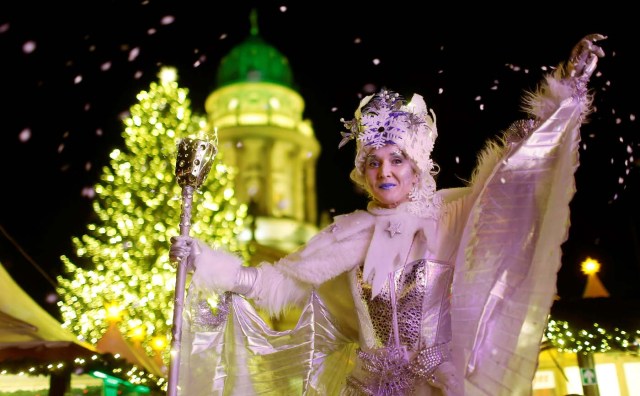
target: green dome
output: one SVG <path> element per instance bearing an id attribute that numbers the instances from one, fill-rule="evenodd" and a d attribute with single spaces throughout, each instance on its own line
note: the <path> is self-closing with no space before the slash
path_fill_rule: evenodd
<path id="1" fill-rule="evenodd" d="M 284 56 L 275 48 L 264 41 L 257 33 L 257 29 L 252 29 L 252 35 L 243 42 L 232 49 L 228 55 L 223 58 L 220 64 L 217 75 L 217 87 L 220 87 L 239 82 L 268 82 L 282 85 L 288 87 L 293 88 L 293 81 L 292 72 L 289 65 L 288 59 Z"/>

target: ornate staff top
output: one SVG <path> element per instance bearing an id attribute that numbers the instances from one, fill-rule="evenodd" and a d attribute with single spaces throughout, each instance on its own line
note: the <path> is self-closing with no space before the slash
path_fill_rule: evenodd
<path id="1" fill-rule="evenodd" d="M 189 186 L 196 188 L 200 187 L 208 175 L 212 165 L 214 157 L 217 153 L 217 133 L 212 140 L 205 140 L 197 138 L 183 138 L 178 143 L 178 152 L 176 162 L 176 176 L 178 184 L 182 187 Z"/>

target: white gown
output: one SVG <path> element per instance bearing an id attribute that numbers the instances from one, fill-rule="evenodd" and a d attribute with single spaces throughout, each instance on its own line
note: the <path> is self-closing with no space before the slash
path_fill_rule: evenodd
<path id="1" fill-rule="evenodd" d="M 455 364 L 465 395 L 530 395 L 538 358 L 540 342 L 556 291 L 556 276 L 561 264 L 561 245 L 567 239 L 569 224 L 569 203 L 575 191 L 574 174 L 578 164 L 579 128 L 591 105 L 588 98 L 575 96 L 573 88 L 548 75 L 538 91 L 527 99 L 528 110 L 537 120 L 514 123 L 513 131 L 500 143 L 489 143 L 481 155 L 469 187 L 437 191 L 438 204 L 426 219 L 409 215 L 400 208 L 391 214 L 372 208 L 339 217 L 299 250 L 273 264 L 261 263 L 255 286 L 247 297 L 226 292 L 215 313 L 203 302 L 204 292 L 189 288 L 182 333 L 179 390 L 181 396 L 238 395 L 336 395 L 345 391 L 345 382 L 354 369 L 357 349 L 380 348 L 380 324 L 354 289 L 358 285 L 357 272 L 366 261 L 378 271 L 394 272 L 419 258 L 452 265 L 451 292 L 440 296 L 451 301 L 446 309 L 451 331 L 433 337 L 434 321 L 423 308 L 421 330 L 424 343 L 450 341 L 451 360 Z M 268 327 L 248 301 L 277 314 L 293 303 L 304 307 L 296 328 L 277 332 Z M 409 394 L 440 395 L 440 391 L 418 380 Z M 399 234 L 388 231 L 393 223 L 400 223 Z M 434 296 L 423 290 L 425 296 Z"/>

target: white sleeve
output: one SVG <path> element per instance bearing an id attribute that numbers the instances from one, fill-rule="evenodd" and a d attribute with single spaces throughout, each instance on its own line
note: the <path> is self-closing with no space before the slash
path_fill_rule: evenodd
<path id="1" fill-rule="evenodd" d="M 459 247 L 453 284 L 452 321 L 454 360 L 466 374 L 465 382 L 466 392 L 475 394 L 481 390 L 493 395 L 529 394 L 539 352 L 539 344 L 556 290 L 556 275 L 561 263 L 561 245 L 566 240 L 569 224 L 569 204 L 575 191 L 574 173 L 578 165 L 579 128 L 589 107 L 589 101 L 573 95 L 572 87 L 549 76 L 537 93 L 528 98 L 531 112 L 537 119 L 520 124 L 521 139 L 506 140 L 507 156 L 495 155 L 501 160 L 482 170 L 484 174 L 473 188 L 480 194 L 475 198 Z"/>
<path id="2" fill-rule="evenodd" d="M 337 240 L 332 236 L 330 231 L 323 232 L 298 251 L 292 253 L 273 264 L 264 262 L 257 267 L 257 276 L 252 289 L 246 296 L 251 299 L 260 307 L 265 309 L 272 314 L 278 314 L 290 305 L 300 305 L 307 301 L 310 291 L 321 284 L 353 268 L 363 262 L 371 236 L 369 230 L 364 230 L 341 240 Z"/>

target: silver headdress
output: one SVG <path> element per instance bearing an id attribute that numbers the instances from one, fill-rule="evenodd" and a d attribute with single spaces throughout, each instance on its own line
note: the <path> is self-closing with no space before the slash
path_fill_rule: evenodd
<path id="1" fill-rule="evenodd" d="M 431 159 L 431 155 L 437 135 L 436 119 L 434 111 L 427 107 L 422 95 L 414 94 L 410 101 L 406 102 L 402 96 L 395 92 L 384 89 L 377 93 L 366 97 L 362 99 L 353 119 L 348 121 L 341 119 L 348 132 L 341 132 L 343 137 L 338 147 L 344 146 L 349 140 L 356 140 L 356 151 L 355 166 L 350 175 L 351 179 L 361 187 L 365 188 L 364 167 L 365 157 L 371 148 L 377 149 L 387 144 L 395 144 L 415 163 L 419 176 L 419 182 L 410 194 L 411 202 L 409 209 L 412 213 L 422 217 L 427 216 L 434 203 L 434 195 L 436 188 L 433 176 L 438 173 L 439 169 Z"/>

